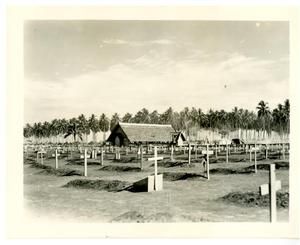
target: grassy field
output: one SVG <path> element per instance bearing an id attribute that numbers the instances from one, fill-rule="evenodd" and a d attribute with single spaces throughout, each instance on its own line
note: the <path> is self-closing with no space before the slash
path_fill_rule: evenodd
<path id="1" fill-rule="evenodd" d="M 103 190 L 91 189 L 70 188 L 64 187 L 69 181 L 78 179 L 99 180 L 118 180 L 132 183 L 146 177 L 154 172 L 152 164 L 145 161 L 145 167 L 141 172 L 138 168 L 140 164 L 132 153 L 127 156 L 122 155 L 120 161 L 113 160 L 113 154 L 106 154 L 104 166 L 100 166 L 99 158 L 96 160 L 88 159 L 88 177 L 80 176 L 64 176 L 56 175 L 52 168 L 44 169 L 40 165 L 36 165 L 36 154 L 24 153 L 24 195 L 26 211 L 38 219 L 42 219 L 84 222 L 269 222 L 269 208 L 252 205 L 242 205 L 222 199 L 225 195 L 234 192 L 244 193 L 251 192 L 258 192 L 260 184 L 268 183 L 268 177 L 267 164 L 275 160 L 263 160 L 263 155 L 258 153 L 258 171 L 256 175 L 252 170 L 253 162 L 249 163 L 249 155 L 239 153 L 230 155 L 228 164 L 224 163 L 225 157 L 220 155 L 217 162 L 213 155 L 210 164 L 211 173 L 209 182 L 204 176 L 204 169 L 193 156 L 192 166 L 187 166 L 187 155 L 179 154 L 175 155 L 175 162 L 171 163 L 168 154 L 164 154 L 165 160 L 159 164 L 158 172 L 165 173 L 164 182 L 164 190 L 159 192 L 133 192 L 127 191 L 111 192 Z M 64 169 L 77 170 L 77 174 L 83 173 L 83 159 L 79 159 L 79 153 L 73 153 L 72 158 L 60 155 L 59 164 L 62 173 L 69 172 Z M 282 188 L 279 192 L 288 192 L 289 186 L 289 170 L 285 168 L 276 169 L 276 178 L 282 181 Z M 289 212 L 288 208 L 278 208 L 278 222 L 287 222 Z M 49 155 L 44 161 L 45 166 L 55 167 L 55 159 Z M 235 174 L 228 170 L 236 170 Z M 178 179 L 179 174 L 182 178 Z"/>

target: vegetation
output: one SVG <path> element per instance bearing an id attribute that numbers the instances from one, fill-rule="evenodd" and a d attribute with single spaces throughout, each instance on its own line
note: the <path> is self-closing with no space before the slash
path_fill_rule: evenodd
<path id="1" fill-rule="evenodd" d="M 165 112 L 161 113 L 155 110 L 150 113 L 145 107 L 139 111 L 134 115 L 127 113 L 122 117 L 117 113 L 113 114 L 110 120 L 103 112 L 98 119 L 93 113 L 88 119 L 82 114 L 76 118 L 72 118 L 68 120 L 64 119 L 55 119 L 50 122 L 39 122 L 32 125 L 26 124 L 24 128 L 24 137 L 29 137 L 34 136 L 38 138 L 49 137 L 56 137 L 63 135 L 66 137 L 73 136 L 74 140 L 82 139 L 92 132 L 94 139 L 96 133 L 100 131 L 105 132 L 112 128 L 120 121 L 124 122 L 137 123 L 170 124 L 177 130 L 184 130 L 189 136 L 190 130 L 202 128 L 214 130 L 219 130 L 220 133 L 238 129 L 252 129 L 266 133 L 273 131 L 283 134 L 289 133 L 290 127 L 290 104 L 288 99 L 282 104 L 278 104 L 277 108 L 271 110 L 267 102 L 263 101 L 259 102 L 255 112 L 240 108 L 234 107 L 232 111 L 228 112 L 224 110 L 216 110 L 210 109 L 206 114 L 199 108 L 192 107 L 192 108 L 185 107 L 182 111 L 176 112 L 170 106 Z"/>

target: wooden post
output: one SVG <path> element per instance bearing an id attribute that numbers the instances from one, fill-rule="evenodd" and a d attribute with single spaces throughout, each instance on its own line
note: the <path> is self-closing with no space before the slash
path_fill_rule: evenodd
<path id="1" fill-rule="evenodd" d="M 207 179 L 209 180 L 210 179 L 209 170 L 209 146 L 207 143 L 206 147 L 207 157 L 207 164 L 206 168 L 207 174 Z"/>
<path id="2" fill-rule="evenodd" d="M 270 222 L 274 223 L 277 219 L 276 197 L 276 191 L 280 189 L 281 189 L 281 182 L 280 180 L 276 180 L 275 169 L 275 165 L 273 162 L 271 165 L 270 163 L 269 180 L 269 184 L 264 184 L 260 186 L 260 194 L 263 195 L 269 194 L 270 206 L 269 205 L 270 213 Z"/>
<path id="3" fill-rule="evenodd" d="M 140 149 L 140 153 L 141 151 L 140 158 L 140 168 L 143 169 L 143 147 L 141 144 Z"/>
<path id="4" fill-rule="evenodd" d="M 170 155 L 171 161 L 174 161 L 174 147 L 172 143 L 171 148 L 171 157 Z"/>
<path id="5" fill-rule="evenodd" d="M 191 162 L 191 146 L 189 142 L 188 147 L 188 163 L 190 166 Z"/>
<path id="6" fill-rule="evenodd" d="M 217 149 L 218 151 L 217 143 L 215 146 L 215 156 L 216 160 L 218 158 Z"/>
<path id="7" fill-rule="evenodd" d="M 101 149 L 100 163 L 102 167 L 104 164 L 104 160 L 103 162 L 104 158 L 104 151 L 102 146 Z"/>
<path id="8" fill-rule="evenodd" d="M 155 170 L 154 173 L 154 189 L 157 190 L 157 148 L 155 145 L 154 152 L 155 150 L 154 155 L 155 160 L 154 165 Z"/>
<path id="9" fill-rule="evenodd" d="M 41 163 L 43 166 L 43 153 L 39 154 L 41 155 Z"/>
<path id="10" fill-rule="evenodd" d="M 87 177 L 87 149 L 85 149 L 84 152 L 84 176 Z"/>
<path id="11" fill-rule="evenodd" d="M 270 164 L 270 174 L 269 172 L 270 178 L 270 221 L 272 222 L 276 222 L 276 213 L 277 209 L 276 208 L 276 191 L 275 184 L 276 180 L 275 171 L 275 164 Z"/>
<path id="12" fill-rule="evenodd" d="M 265 158 L 268 159 L 268 144 L 266 144 L 266 147 Z"/>
<path id="13" fill-rule="evenodd" d="M 195 145 L 195 160 L 197 160 L 197 145 Z"/>
<path id="14" fill-rule="evenodd" d="M 137 154 L 137 159 L 141 158 L 140 157 L 140 145 L 138 145 Z"/>
<path id="15" fill-rule="evenodd" d="M 254 163 L 255 169 L 255 173 L 257 173 L 257 158 L 256 149 L 256 145 L 255 143 L 254 152 Z"/>
<path id="16" fill-rule="evenodd" d="M 58 169 L 58 151 L 56 148 L 55 153 L 55 168 Z"/>
<path id="17" fill-rule="evenodd" d="M 226 142 L 226 163 L 228 163 L 228 144 Z"/>
<path id="18" fill-rule="evenodd" d="M 284 144 L 282 144 L 282 155 L 284 161 L 285 159 L 285 151 Z"/>
<path id="19" fill-rule="evenodd" d="M 251 147 L 249 151 L 250 157 L 250 162 L 252 162 L 252 151 Z"/>

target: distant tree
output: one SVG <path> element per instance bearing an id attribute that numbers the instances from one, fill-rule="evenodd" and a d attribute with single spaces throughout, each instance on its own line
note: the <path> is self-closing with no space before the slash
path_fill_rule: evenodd
<path id="1" fill-rule="evenodd" d="M 103 141 L 107 140 L 106 139 L 106 133 L 109 129 L 110 128 L 110 124 L 109 120 L 104 113 L 102 113 L 99 120 L 99 127 L 100 129 L 103 133 Z"/>
<path id="2" fill-rule="evenodd" d="M 80 127 L 81 127 L 80 123 L 76 118 L 72 118 L 71 120 L 70 118 L 68 125 L 66 133 L 64 136 L 64 138 L 66 138 L 70 136 L 74 136 L 73 137 L 75 143 L 77 139 L 77 136 L 82 142 L 82 131 Z"/>
<path id="3" fill-rule="evenodd" d="M 110 122 L 110 129 L 112 130 L 115 126 L 116 125 L 120 122 L 120 117 L 118 113 L 117 113 L 113 114 L 113 115 Z"/>
<path id="4" fill-rule="evenodd" d="M 138 123 L 150 123 L 150 118 L 149 111 L 145 108 L 143 108 L 143 109 L 137 112 L 133 119 L 133 122 Z"/>
<path id="5" fill-rule="evenodd" d="M 156 111 L 158 110 L 155 110 L 149 114 L 150 122 L 152 124 L 159 124 L 160 118 L 160 116 L 158 112 Z"/>
<path id="6" fill-rule="evenodd" d="M 128 123 L 132 122 L 133 119 L 132 114 L 128 113 L 127 113 L 123 116 L 122 121 L 123 122 Z"/>
<path id="7" fill-rule="evenodd" d="M 98 120 L 94 114 L 92 114 L 88 121 L 89 128 L 91 129 L 93 136 L 93 142 L 96 142 L 96 133 L 99 132 L 100 129 Z"/>
<path id="8" fill-rule="evenodd" d="M 259 111 L 257 113 L 259 121 L 260 122 L 262 126 L 261 126 L 264 133 L 264 135 L 267 130 L 269 133 L 270 127 L 271 117 L 271 113 L 267 104 L 269 103 L 262 101 L 261 101 L 257 104 L 259 105 L 255 108 Z"/>

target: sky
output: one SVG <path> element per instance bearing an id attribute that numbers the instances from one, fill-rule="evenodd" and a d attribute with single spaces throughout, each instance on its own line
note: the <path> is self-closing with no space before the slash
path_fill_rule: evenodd
<path id="1" fill-rule="evenodd" d="M 109 116 L 116 112 L 123 116 L 126 112 L 135 113 L 144 107 L 152 111 L 164 112 L 169 106 L 178 111 L 187 106 L 199 108 L 206 112 L 210 109 L 231 111 L 234 106 L 254 111 L 260 99 L 268 102 L 271 109 L 289 97 L 289 22 L 227 21 L 58 21 L 41 21 L 31 20 L 24 23 L 24 100 L 25 124 L 41 121 L 49 121 L 55 118 L 70 118 L 84 113 L 88 118 L 93 112 L 98 116 L 103 113 Z"/>

